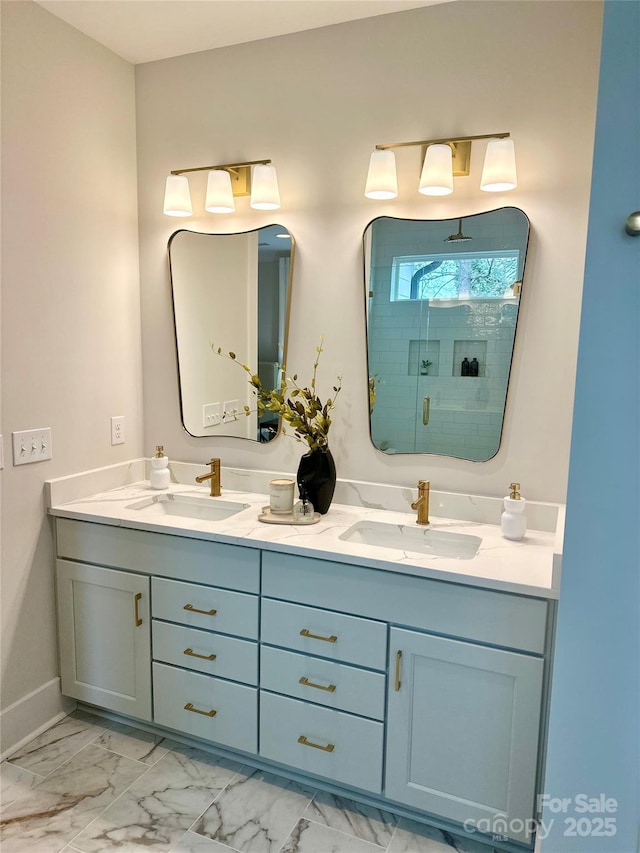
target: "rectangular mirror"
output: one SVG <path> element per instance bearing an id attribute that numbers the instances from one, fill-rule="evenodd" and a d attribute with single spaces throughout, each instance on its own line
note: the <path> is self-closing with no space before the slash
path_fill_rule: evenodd
<path id="1" fill-rule="evenodd" d="M 492 211 L 450 220 L 426 221 L 381 217 L 371 222 L 364 233 L 365 288 L 371 441 L 383 453 L 431 453 L 484 462 L 496 454 L 500 445 L 529 232 L 529 220 L 518 208 L 507 207 Z"/>
<path id="2" fill-rule="evenodd" d="M 238 359 L 256 369 L 265 388 L 279 388 L 285 356 L 293 264 L 294 241 L 287 229 L 279 225 L 270 225 L 240 234 L 212 234 L 180 230 L 171 235 L 168 247 L 173 303 L 181 414 L 185 430 L 194 437 L 231 436 L 265 442 L 275 437 L 279 430 L 278 417 L 270 413 L 258 418 L 247 374 L 229 360 L 218 357 L 211 349 L 212 344 L 237 353 Z M 253 410 L 248 417 L 244 412 L 245 404 Z"/>

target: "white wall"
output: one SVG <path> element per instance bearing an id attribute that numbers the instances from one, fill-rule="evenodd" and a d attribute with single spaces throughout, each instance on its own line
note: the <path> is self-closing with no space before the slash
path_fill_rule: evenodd
<path id="1" fill-rule="evenodd" d="M 327 336 L 320 371 L 320 390 L 326 393 L 339 372 L 345 379 L 330 438 L 340 477 L 410 485 L 427 475 L 435 488 L 503 495 L 507 484 L 516 478 L 530 499 L 563 500 L 565 495 L 592 150 L 602 6 L 592 2 L 455 2 L 143 65 L 136 67 L 141 277 L 146 452 L 161 442 L 171 457 L 195 462 L 219 454 L 225 464 L 293 472 L 303 448 L 284 436 L 264 447 L 227 439 L 189 439 L 180 425 L 166 254 L 167 239 L 177 227 L 236 232 L 276 221 L 290 229 L 297 243 L 288 368 L 304 376 L 309 373 L 320 334 Z M 522 207 L 532 222 L 532 234 L 502 449 L 493 460 L 481 464 L 434 456 L 383 456 L 369 443 L 361 237 L 368 222 L 379 214 L 435 218 L 474 213 L 508 204 Z M 418 194 L 419 149 L 398 150 L 400 197 L 392 202 L 372 202 L 362 197 L 369 155 L 375 144 L 404 140 L 510 131 L 517 145 L 519 188 L 498 196 L 478 191 L 484 146 L 474 146 L 471 177 L 456 179 L 452 197 L 430 200 Z M 171 169 L 270 157 L 277 166 L 283 207 L 273 215 L 250 210 L 247 199 L 239 199 L 235 216 L 200 214 L 178 224 L 162 214 L 164 179 Z M 203 210 L 205 175 L 191 180 L 195 212 Z"/>
<path id="2" fill-rule="evenodd" d="M 44 514 L 43 480 L 139 456 L 142 449 L 141 362 L 137 235 L 134 82 L 133 67 L 32 2 L 2 2 L 2 432 L 5 438 L 5 468 L 2 474 L 2 709 L 14 706 L 2 723 L 3 748 L 43 724 L 55 704 L 38 698 L 58 675 L 53 582 L 53 550 L 50 528 Z M 10 453 L 11 431 L 51 426 L 53 460 L 13 468 Z M 122 446 L 111 447 L 109 417 L 125 415 L 127 442 Z M 20 702 L 33 693 L 33 702 Z"/>

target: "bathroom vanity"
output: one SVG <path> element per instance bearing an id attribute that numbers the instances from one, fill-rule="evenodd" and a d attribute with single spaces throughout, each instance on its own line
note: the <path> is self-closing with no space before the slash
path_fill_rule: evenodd
<path id="1" fill-rule="evenodd" d="M 522 543 L 506 543 L 495 524 L 434 517 L 432 531 L 462 538 L 436 540 L 433 554 L 365 543 L 351 531 L 376 530 L 375 524 L 410 529 L 411 514 L 338 504 L 311 528 L 261 525 L 256 519 L 265 495 L 223 489 L 222 501 L 242 508 L 220 521 L 192 517 L 206 491 L 173 484 L 167 497 L 156 504 L 146 482 L 130 484 L 86 498 L 60 502 L 52 481 L 50 512 L 55 518 L 62 693 L 83 702 L 197 741 L 262 766 L 454 831 L 484 832 L 486 840 L 503 850 L 530 846 L 544 753 L 546 713 L 561 530 L 534 530 Z M 546 507 L 539 516 L 552 519 L 561 509 Z M 476 514 L 488 511 L 477 498 Z"/>

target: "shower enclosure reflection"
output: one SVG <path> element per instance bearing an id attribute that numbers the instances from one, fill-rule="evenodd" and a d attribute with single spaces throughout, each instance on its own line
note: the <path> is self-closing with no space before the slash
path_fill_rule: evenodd
<path id="1" fill-rule="evenodd" d="M 486 213 L 439 221 L 421 221 L 382 217 L 371 222 L 364 234 L 371 440 L 384 453 L 432 453 L 485 462 L 497 453 L 500 444 L 529 230 L 527 215 L 517 208 L 508 207 Z"/>

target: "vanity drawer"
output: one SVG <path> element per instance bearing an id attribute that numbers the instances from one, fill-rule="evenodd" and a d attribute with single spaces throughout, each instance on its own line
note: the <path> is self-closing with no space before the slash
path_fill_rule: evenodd
<path id="1" fill-rule="evenodd" d="M 386 624 L 330 611 L 267 599 L 262 599 L 262 642 L 375 669 L 384 670 L 386 666 Z"/>
<path id="2" fill-rule="evenodd" d="M 153 663 L 154 702 L 154 720 L 157 724 L 191 735 L 248 752 L 257 753 L 257 689 L 201 674 L 187 671 L 158 663 Z"/>
<path id="3" fill-rule="evenodd" d="M 264 646 L 261 651 L 260 686 L 268 690 L 374 719 L 384 720 L 386 678 L 383 674 L 324 659 Z"/>
<path id="4" fill-rule="evenodd" d="M 189 627 L 164 622 L 154 619 L 152 624 L 153 656 L 155 660 L 204 673 L 250 684 L 257 685 L 258 677 L 258 643 Z"/>
<path id="5" fill-rule="evenodd" d="M 58 555 L 69 559 L 112 567 L 127 569 L 144 574 L 151 574 L 214 585 L 235 590 L 258 593 L 260 586 L 260 552 L 256 549 L 179 536 L 136 530 L 108 525 L 57 518 L 56 523 L 56 539 Z"/>
<path id="6" fill-rule="evenodd" d="M 205 629 L 254 639 L 258 639 L 258 599 L 254 596 L 211 587 L 179 582 L 165 579 L 152 578 L 152 617 Z"/>
<path id="7" fill-rule="evenodd" d="M 264 551 L 262 561 L 262 595 L 283 598 L 318 607 L 334 607 L 336 602 L 348 602 L 348 609 L 358 615 L 455 637 L 542 654 L 545 649 L 548 607 L 546 600 L 438 580 L 307 557 Z"/>
<path id="8" fill-rule="evenodd" d="M 383 724 L 307 703 L 261 691 L 260 755 L 265 758 L 363 790 L 380 793 L 382 784 Z"/>

